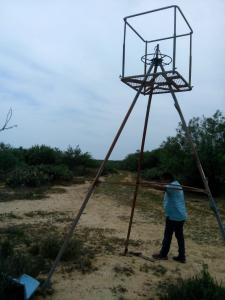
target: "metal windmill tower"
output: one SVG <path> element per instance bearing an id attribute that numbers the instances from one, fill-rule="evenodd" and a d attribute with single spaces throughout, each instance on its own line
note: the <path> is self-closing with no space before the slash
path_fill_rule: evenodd
<path id="1" fill-rule="evenodd" d="M 222 222 L 218 208 L 213 198 L 204 172 L 190 132 L 185 120 L 176 96 L 175 93 L 179 92 L 190 91 L 192 88 L 191 83 L 192 61 L 192 38 L 193 30 L 179 7 L 175 5 L 173 5 L 129 16 L 124 18 L 124 36 L 123 51 L 122 72 L 121 81 L 137 91 L 137 95 L 141 94 L 148 95 L 148 100 L 141 145 L 141 150 L 139 156 L 137 175 L 136 182 L 136 187 L 134 193 L 130 219 L 125 247 L 125 254 L 127 253 L 132 223 L 139 185 L 141 168 L 149 115 L 152 98 L 153 94 L 157 94 L 170 93 L 174 101 L 174 105 L 180 117 L 183 128 L 186 134 L 186 137 L 191 147 L 193 155 L 195 160 L 206 192 L 215 215 L 222 235 L 225 241 L 225 228 Z M 173 31 L 171 35 L 162 37 L 155 39 L 149 39 L 143 36 L 131 23 L 144 16 L 151 17 L 152 14 L 156 14 L 163 11 L 167 13 L 172 11 L 172 19 Z M 129 29 L 135 34 L 136 38 L 142 42 L 145 53 L 140 60 L 144 63 L 144 67 L 142 73 L 137 75 L 126 75 L 125 64 L 126 66 L 126 48 L 127 30 Z M 177 70 L 177 43 L 180 38 L 184 39 L 188 42 L 188 46 L 182 56 L 188 53 L 187 81 Z M 172 41 L 172 57 L 161 53 L 159 42 L 161 43 L 165 41 Z M 154 47 L 154 52 L 149 54 L 148 51 L 149 47 L 155 43 L 159 43 Z M 181 32 L 179 26 L 183 27 Z"/>
<path id="2" fill-rule="evenodd" d="M 138 164 L 137 175 L 129 224 L 125 246 L 125 255 L 128 251 L 128 247 L 134 212 L 140 181 L 140 176 L 147 129 L 152 98 L 154 94 L 170 93 L 174 101 L 174 105 L 179 115 L 189 143 L 201 177 L 212 208 L 214 212 L 222 235 L 225 241 L 225 230 L 217 207 L 212 195 L 190 132 L 175 94 L 178 92 L 190 91 L 192 89 L 191 82 L 192 58 L 192 38 L 193 30 L 179 7 L 173 5 L 129 16 L 124 18 L 124 37 L 123 48 L 122 71 L 121 81 L 136 90 L 136 94 L 128 110 L 98 171 L 94 179 L 87 192 L 79 211 L 72 222 L 66 235 L 62 246 L 54 262 L 47 279 L 43 285 L 43 290 L 47 287 L 54 272 L 65 250 L 77 224 L 86 206 L 98 183 L 98 180 L 101 175 L 108 160 L 133 109 L 141 93 L 148 96 L 147 106 L 145 118 Z M 149 39 L 143 36 L 135 27 L 133 23 L 138 25 L 138 21 L 143 27 L 141 18 L 144 17 L 150 19 L 153 15 L 161 12 L 172 15 L 172 25 L 173 31 L 171 35 L 153 39 Z M 127 35 L 129 29 L 141 44 L 142 53 L 141 57 L 141 72 L 128 75 L 125 67 L 127 60 Z M 184 48 L 188 55 L 187 80 L 177 71 L 177 44 L 180 38 L 186 39 L 189 46 Z M 170 43 L 171 47 L 171 56 L 161 53 L 160 47 L 163 42 Z M 156 28 L 145 27 L 149 33 Z M 178 26 L 183 22 L 181 34 Z M 153 51 L 149 52 L 150 45 Z M 132 57 L 132 60 L 136 58 Z"/>

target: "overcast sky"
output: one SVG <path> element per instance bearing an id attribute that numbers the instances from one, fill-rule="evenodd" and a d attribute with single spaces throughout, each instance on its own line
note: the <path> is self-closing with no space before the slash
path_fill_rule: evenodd
<path id="1" fill-rule="evenodd" d="M 193 88 L 192 92 L 178 93 L 177 96 L 187 120 L 195 116 L 211 116 L 218 108 L 225 114 L 225 0 L 178 1 L 174 3 L 164 0 L 94 0 L 79 1 L 71 0 L 1 0 L 0 5 L 0 94 L 1 124 L 9 108 L 13 109 L 12 125 L 17 123 L 18 127 L 1 133 L 1 141 L 16 146 L 29 147 L 36 144 L 44 144 L 65 149 L 69 145 L 74 146 L 79 145 L 83 151 L 88 151 L 96 158 L 103 158 L 134 96 L 135 92 L 120 81 L 124 16 L 173 4 L 179 5 L 193 28 Z M 146 151 L 158 147 L 167 136 L 174 135 L 179 120 L 170 94 L 153 96 L 146 146 Z M 147 97 L 141 96 L 111 157 L 113 159 L 122 159 L 127 154 L 139 150 Z M 149 27 L 149 35 L 162 28 L 156 24 L 155 28 Z M 165 23 L 160 17 L 158 22 Z"/>

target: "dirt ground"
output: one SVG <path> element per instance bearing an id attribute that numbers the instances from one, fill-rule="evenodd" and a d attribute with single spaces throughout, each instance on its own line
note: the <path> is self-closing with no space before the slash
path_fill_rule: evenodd
<path id="1" fill-rule="evenodd" d="M 89 202 L 81 218 L 76 232 L 84 232 L 89 230 L 93 233 L 91 242 L 87 237 L 86 242 L 97 247 L 104 241 L 108 246 L 97 252 L 93 262 L 94 268 L 92 272 L 83 274 L 79 271 L 66 272 L 61 263 L 52 280 L 54 294 L 45 296 L 45 300 L 69 300 L 80 299 L 84 300 L 117 299 L 139 300 L 144 299 L 158 299 L 158 293 L 163 287 L 176 278 L 186 278 L 196 274 L 202 270 L 203 265 L 207 265 L 212 276 L 225 285 L 225 246 L 218 231 L 216 221 L 209 208 L 207 200 L 196 197 L 187 197 L 187 206 L 189 213 L 189 220 L 185 226 L 186 238 L 187 264 L 180 264 L 172 260 L 172 256 L 177 254 L 177 245 L 174 237 L 168 261 L 151 262 L 135 256 L 122 256 L 124 249 L 124 241 L 127 233 L 132 195 L 132 187 L 119 187 L 112 184 L 113 180 L 109 178 L 97 190 Z M 0 227 L 12 225 L 29 224 L 39 226 L 43 224 L 59 226 L 63 230 L 68 227 L 72 218 L 77 212 L 90 183 L 87 182 L 83 184 L 78 184 L 65 187 L 57 187 L 50 193 L 48 198 L 37 200 L 19 200 L 4 202 L 0 202 L 0 211 L 2 216 L 14 213 L 18 218 L 2 218 Z M 164 220 L 161 201 L 162 193 L 144 189 L 140 194 L 135 212 L 131 236 L 130 251 L 139 251 L 148 256 L 160 249 L 164 226 Z M 225 203 L 220 210 L 225 217 Z M 132 181 L 129 175 L 123 178 L 126 181 Z M 35 299 L 44 299 L 39 294 Z M 64 193 L 59 192 L 61 188 L 65 189 Z M 28 214 L 33 212 L 32 217 Z M 114 250 L 108 252 L 109 248 Z"/>

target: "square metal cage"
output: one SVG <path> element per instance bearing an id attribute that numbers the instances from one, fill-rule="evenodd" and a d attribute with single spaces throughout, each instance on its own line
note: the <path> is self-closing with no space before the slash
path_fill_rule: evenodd
<path id="1" fill-rule="evenodd" d="M 143 87 L 141 91 L 142 95 L 147 95 L 151 93 L 155 94 L 168 93 L 172 90 L 175 92 L 180 92 L 192 90 L 191 82 L 192 62 L 192 37 L 193 31 L 185 16 L 179 7 L 175 5 L 165 7 L 128 16 L 124 18 L 124 34 L 123 47 L 122 70 L 121 81 L 137 91 L 143 83 Z M 143 26 L 141 20 L 143 16 L 147 17 L 147 21 L 151 18 L 153 14 L 156 14 L 162 11 L 165 13 L 172 12 L 172 34 L 168 36 L 167 35 L 156 39 L 149 39 L 146 33 L 150 31 L 152 36 L 152 29 L 148 24 L 145 27 L 145 33 L 142 32 L 141 27 L 144 27 L 144 23 Z M 166 63 L 167 67 L 152 73 L 148 74 L 147 79 L 146 76 L 150 59 L 148 59 L 148 55 L 154 55 L 148 53 L 150 46 L 158 42 L 160 47 L 160 42 L 164 41 L 172 41 L 172 47 L 171 49 L 172 53 L 171 57 L 167 55 L 163 55 L 170 59 L 171 64 Z M 142 73 L 130 74 L 126 71 L 127 47 L 127 34 L 128 30 L 132 31 L 139 42 L 141 41 L 143 48 L 143 55 L 141 59 L 143 63 Z M 188 52 L 187 80 L 177 70 L 177 40 L 184 37 L 188 42 L 188 47 L 184 48 L 186 52 Z M 182 22 L 178 23 L 178 16 L 183 23 L 182 30 L 180 33 L 178 26 Z M 132 24 L 137 19 L 141 25 L 138 29 Z"/>

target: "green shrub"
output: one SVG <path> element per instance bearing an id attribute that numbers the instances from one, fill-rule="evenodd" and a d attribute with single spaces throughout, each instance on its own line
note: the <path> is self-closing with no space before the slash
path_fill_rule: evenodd
<path id="1" fill-rule="evenodd" d="M 53 260 L 57 255 L 59 250 L 62 243 L 61 239 L 55 234 L 50 234 L 44 238 L 36 245 L 37 247 L 36 251 L 44 257 Z"/>
<path id="2" fill-rule="evenodd" d="M 7 300 L 6 290 L 8 287 L 8 282 L 7 277 L 4 273 L 0 272 L 0 299 L 5 300 Z"/>
<path id="3" fill-rule="evenodd" d="M 114 174 L 118 172 L 120 165 L 118 161 L 108 161 L 105 166 L 103 170 L 102 175 Z"/>
<path id="4" fill-rule="evenodd" d="M 139 152 L 137 149 L 136 153 L 130 154 L 129 153 L 121 163 L 121 165 L 122 169 L 130 171 L 136 171 L 138 166 L 138 162 Z"/>
<path id="5" fill-rule="evenodd" d="M 57 166 L 52 166 L 51 170 L 53 175 L 53 180 L 58 181 L 62 180 L 63 181 L 70 181 L 72 179 L 73 175 L 72 173 L 66 165 L 55 165 Z"/>
<path id="6" fill-rule="evenodd" d="M 38 187 L 52 183 L 56 181 L 68 181 L 72 180 L 73 175 L 71 171 L 69 170 L 67 166 L 63 165 L 40 165 L 38 166 L 26 166 L 22 168 L 18 168 L 12 171 L 8 176 L 6 180 L 7 185 L 14 187 L 24 186 L 29 187 Z"/>
<path id="7" fill-rule="evenodd" d="M 48 184 L 51 179 L 50 179 L 49 175 L 45 173 L 39 168 L 35 166 L 26 166 L 28 167 L 18 168 L 12 171 L 8 176 L 6 180 L 6 184 L 12 187 L 24 186 L 31 187 L 39 187 L 39 186 Z"/>
<path id="8" fill-rule="evenodd" d="M 85 249 L 83 244 L 81 240 L 77 239 L 74 239 L 70 240 L 69 244 L 62 258 L 65 261 L 75 260 L 76 261 L 83 261 L 79 259 L 83 254 Z"/>
<path id="9" fill-rule="evenodd" d="M 45 273 L 49 271 L 50 265 L 55 258 L 63 242 L 63 236 L 59 233 L 55 232 L 54 228 L 51 228 L 51 234 L 43 236 L 43 232 L 46 232 L 46 228 L 40 230 L 42 231 L 34 232 L 32 229 L 29 233 L 29 227 L 23 228 L 21 226 L 5 228 L 1 229 L 0 242 L 0 300 L 8 300 L 6 293 L 7 285 L 7 276 L 18 277 L 24 273 L 28 274 L 34 277 L 38 276 L 40 272 Z M 92 265 L 92 260 L 94 257 L 94 252 L 90 249 L 86 248 L 83 242 L 79 239 L 72 238 L 68 245 L 62 258 L 65 268 L 68 272 L 74 269 L 80 270 L 83 273 L 95 270 Z"/>
<path id="10" fill-rule="evenodd" d="M 61 152 L 57 149 L 53 149 L 50 147 L 43 145 L 40 146 L 36 145 L 27 150 L 26 151 L 26 163 L 29 165 L 39 165 L 46 164 L 48 165 L 57 163 L 57 158 L 58 160 L 61 155 Z"/>
<path id="11" fill-rule="evenodd" d="M 86 248 L 81 240 L 76 238 L 74 238 L 70 240 L 62 257 L 62 261 L 69 262 L 67 261 L 72 261 L 77 269 L 81 270 L 84 273 L 92 270 L 92 264 L 91 259 L 94 258 L 94 254 L 92 250 Z M 58 234 L 54 233 L 47 236 L 42 239 L 37 243 L 32 245 L 30 249 L 30 253 L 34 255 L 39 255 L 46 259 L 54 260 L 56 257 L 61 247 L 63 242 L 63 238 Z"/>
<path id="12" fill-rule="evenodd" d="M 7 289 L 11 290 L 8 278 L 11 277 L 16 278 L 25 273 L 35 277 L 39 275 L 40 271 L 46 271 L 49 269 L 49 265 L 45 259 L 39 255 L 33 256 L 26 252 L 26 247 L 18 247 L 19 241 L 15 241 L 11 242 L 11 236 L 0 241 L 0 300 L 8 300 L 8 294 Z"/>
<path id="13" fill-rule="evenodd" d="M 84 175 L 85 169 L 88 167 L 92 167 L 94 166 L 94 162 L 91 156 L 88 152 L 82 153 L 81 149 L 77 145 L 76 148 L 72 148 L 70 145 L 65 152 L 63 154 L 63 164 L 67 165 L 69 169 L 75 173 L 77 175 Z"/>
<path id="14" fill-rule="evenodd" d="M 8 240 L 10 239 L 6 239 L 3 241 L 2 242 L 0 246 L 0 256 L 2 259 L 6 259 L 8 257 L 13 254 L 13 247 L 11 241 Z"/>
<path id="15" fill-rule="evenodd" d="M 141 167 L 142 170 L 155 168 L 159 166 L 160 164 L 160 150 L 158 149 L 154 149 L 156 150 L 149 151 L 145 151 L 143 154 L 142 162 Z M 126 170 L 133 171 L 137 171 L 139 158 L 140 158 L 140 150 L 137 150 L 135 153 L 127 155 L 124 160 L 121 161 L 119 165 L 121 168 Z"/>
<path id="16" fill-rule="evenodd" d="M 92 159 L 91 155 L 87 152 L 83 153 L 79 147 L 74 148 L 70 147 L 64 152 L 56 148 L 52 148 L 44 145 L 39 146 L 37 145 L 28 149 L 18 148 L 13 148 L 9 145 L 0 142 L 0 180 L 2 180 L 12 187 L 19 187 L 23 186 L 30 187 L 40 187 L 40 186 L 55 182 L 63 181 L 63 182 L 72 180 L 73 175 L 78 176 L 82 176 L 91 173 L 92 169 L 96 167 L 96 161 Z"/>
<path id="17" fill-rule="evenodd" d="M 39 255 L 35 256 L 31 255 L 30 253 L 26 253 L 25 248 L 21 249 L 21 248 L 16 249 L 15 246 L 12 245 L 11 240 L 10 242 L 8 238 L 3 241 L 1 241 L 0 246 L 0 274 L 4 274 L 8 276 L 16 277 L 19 276 L 24 273 L 30 274 L 32 276 L 37 276 L 39 273 L 41 269 L 42 271 L 46 269 L 46 263 L 44 260 L 44 258 Z"/>
<path id="18" fill-rule="evenodd" d="M 179 299 L 186 300 L 221 300 L 225 299 L 225 288 L 218 284 L 210 275 L 207 268 L 203 268 L 200 274 L 189 279 L 184 279 L 186 280 L 181 279 L 175 284 L 168 285 L 163 293 L 160 298 L 162 300 L 181 300 Z"/>
<path id="19" fill-rule="evenodd" d="M 147 180 L 156 180 L 160 179 L 163 172 L 162 170 L 156 167 L 153 168 L 144 170 L 142 173 L 142 177 Z"/>
<path id="20" fill-rule="evenodd" d="M 53 182 L 56 181 L 68 181 L 72 180 L 73 174 L 66 165 L 61 165 L 41 165 L 37 168 L 49 177 L 49 181 Z"/>
<path id="21" fill-rule="evenodd" d="M 59 235 L 54 233 L 49 235 L 41 240 L 38 245 L 39 250 L 35 249 L 36 253 L 38 252 L 40 255 L 46 258 L 51 259 L 55 259 L 56 255 L 57 255 L 59 250 L 62 245 L 63 241 L 62 237 Z M 65 261 L 74 260 L 78 259 L 82 255 L 83 249 L 84 248 L 83 244 L 80 240 L 76 239 L 71 239 L 73 240 L 70 240 L 68 245 L 62 257 L 62 260 Z"/>
<path id="22" fill-rule="evenodd" d="M 3 151 L 1 149 L 0 154 L 0 171 L 2 172 L 6 172 L 15 168 L 18 163 L 18 161 L 17 159 L 11 151 L 7 150 Z"/>

